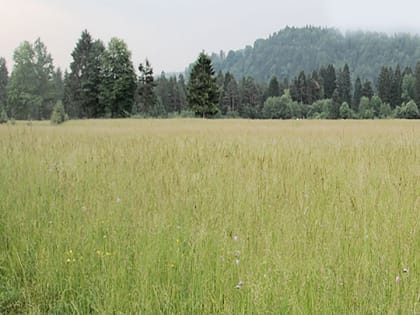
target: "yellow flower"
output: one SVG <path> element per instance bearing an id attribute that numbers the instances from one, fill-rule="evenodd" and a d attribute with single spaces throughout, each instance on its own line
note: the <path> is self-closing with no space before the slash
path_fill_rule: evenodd
<path id="1" fill-rule="evenodd" d="M 96 253 L 98 256 L 101 256 L 102 252 L 99 250 L 97 250 Z"/>
<path id="2" fill-rule="evenodd" d="M 106 252 L 105 254 L 106 256 L 110 256 L 113 255 L 109 252 Z"/>

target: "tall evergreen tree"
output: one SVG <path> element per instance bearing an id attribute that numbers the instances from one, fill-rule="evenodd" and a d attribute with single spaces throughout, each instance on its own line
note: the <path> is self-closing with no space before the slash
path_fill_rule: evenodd
<path id="1" fill-rule="evenodd" d="M 324 98 L 331 99 L 334 92 L 334 91 L 337 87 L 337 81 L 336 72 L 334 66 L 330 63 L 325 70 L 320 73 L 324 83 Z"/>
<path id="2" fill-rule="evenodd" d="M 221 99 L 220 108 L 223 114 L 237 110 L 237 106 L 239 102 L 239 95 L 238 86 L 236 81 L 234 77 L 228 72 L 225 75 L 224 86 Z"/>
<path id="3" fill-rule="evenodd" d="M 215 73 L 209 57 L 202 51 L 199 56 L 191 71 L 190 78 L 188 84 L 188 103 L 190 108 L 198 115 L 204 117 L 215 114 L 218 110 L 217 106 L 219 97 L 218 93 L 218 89 L 214 75 Z"/>
<path id="4" fill-rule="evenodd" d="M 390 103 L 391 101 L 392 75 L 392 69 L 389 67 L 383 66 L 379 75 L 377 82 L 377 89 L 378 95 L 381 99 L 383 103 Z"/>
<path id="5" fill-rule="evenodd" d="M 351 104 L 351 85 L 350 72 L 349 68 L 347 64 L 346 63 L 343 69 L 343 70 L 339 72 L 339 75 L 337 79 L 337 87 L 340 99 L 341 99 L 341 103 L 346 102 L 347 104 Z"/>
<path id="6" fill-rule="evenodd" d="M 353 98 L 351 105 L 352 105 L 351 108 L 354 112 L 358 112 L 360 103 L 360 100 L 362 96 L 362 86 L 361 81 L 359 77 L 357 77 L 355 81 L 354 87 L 354 91 Z"/>
<path id="7" fill-rule="evenodd" d="M 136 85 L 136 77 L 131 58 L 131 53 L 123 40 L 115 38 L 112 38 L 108 44 L 107 50 L 104 52 L 102 60 L 101 80 L 100 89 L 100 101 L 105 112 L 105 116 L 114 118 L 130 116 L 133 108 Z"/>
<path id="8" fill-rule="evenodd" d="M 2 56 L 0 59 L 0 107 L 2 107 L 6 110 L 7 100 L 7 87 L 9 79 L 8 74 L 8 70 L 6 65 L 6 61 Z"/>
<path id="9" fill-rule="evenodd" d="M 417 63 L 415 69 L 415 78 L 416 82 L 415 89 L 415 98 L 414 100 L 416 104 L 420 104 L 420 61 L 418 62 Z"/>
<path id="10" fill-rule="evenodd" d="M 393 77 L 391 89 L 391 94 L 390 105 L 393 110 L 396 106 L 400 106 L 402 101 L 401 97 L 402 93 L 402 88 L 401 90 L 402 84 L 402 76 L 401 72 L 400 67 L 401 66 L 397 65 Z"/>
<path id="11" fill-rule="evenodd" d="M 362 88 L 362 97 L 368 97 L 366 98 L 371 99 L 374 94 L 371 81 L 367 80 L 364 81 Z"/>
<path id="12" fill-rule="evenodd" d="M 239 91 L 240 95 L 240 105 L 238 106 L 238 110 L 241 116 L 247 118 L 259 118 L 261 114 L 263 106 L 261 89 L 260 89 L 255 81 L 252 77 L 248 76 L 243 78 L 240 83 Z"/>
<path id="13" fill-rule="evenodd" d="M 266 97 L 267 96 L 268 97 L 280 96 L 280 89 L 278 80 L 276 76 L 273 76 L 270 81 L 269 84 Z"/>
<path id="14" fill-rule="evenodd" d="M 155 93 L 155 89 L 156 85 L 153 74 L 153 68 L 147 58 L 144 63 L 139 65 L 139 70 L 140 74 L 138 82 L 138 87 L 139 103 L 137 107 L 136 112 L 142 112 L 148 114 L 150 114 L 155 107 L 157 103 L 157 97 Z"/>
<path id="15" fill-rule="evenodd" d="M 187 107 L 187 89 L 184 77 L 181 73 L 178 77 L 178 92 L 180 100 L 181 110 L 182 111 L 186 109 Z"/>
<path id="16" fill-rule="evenodd" d="M 103 116 L 105 111 L 103 104 L 100 104 L 99 100 L 101 76 L 102 61 L 105 48 L 102 42 L 98 40 L 94 41 L 86 29 L 82 33 L 72 53 L 73 60 L 70 65 L 70 72 L 65 79 L 65 94 L 64 103 L 66 112 L 72 117 L 79 118 L 85 117 L 87 118 Z"/>

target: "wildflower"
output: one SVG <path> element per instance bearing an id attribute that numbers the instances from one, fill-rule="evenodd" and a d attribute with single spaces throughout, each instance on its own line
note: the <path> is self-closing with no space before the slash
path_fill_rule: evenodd
<path id="1" fill-rule="evenodd" d="M 403 271 L 403 273 L 407 273 L 408 274 L 409 273 L 409 269 L 408 268 L 404 268 Z"/>
<path id="2" fill-rule="evenodd" d="M 176 243 L 179 244 L 180 242 L 180 240 L 178 239 L 176 239 Z"/>
<path id="3" fill-rule="evenodd" d="M 121 201 L 121 198 L 118 197 L 116 200 L 117 203 L 121 203 L 122 199 Z"/>
<path id="4" fill-rule="evenodd" d="M 233 238 L 234 241 L 238 241 L 239 239 L 237 235 L 234 235 Z"/>
<path id="5" fill-rule="evenodd" d="M 397 284 L 401 281 L 401 279 L 399 275 L 397 275 L 395 280 Z"/>
<path id="6" fill-rule="evenodd" d="M 109 251 L 105 252 L 106 257 L 107 256 L 111 256 L 112 255 L 111 252 L 107 252 Z"/>
<path id="7" fill-rule="evenodd" d="M 265 280 L 267 278 L 267 274 L 264 274 L 263 277 Z"/>
<path id="8" fill-rule="evenodd" d="M 238 281 L 240 282 L 235 286 L 236 289 L 240 289 L 243 285 L 244 283 L 242 281 Z"/>
<path id="9" fill-rule="evenodd" d="M 99 250 L 97 250 L 96 253 L 98 256 L 101 256 L 102 252 Z"/>
<path id="10" fill-rule="evenodd" d="M 67 258 L 66 262 L 69 263 L 71 262 L 71 259 L 69 258 Z"/>
<path id="11" fill-rule="evenodd" d="M 235 260 L 235 264 L 238 265 L 239 265 L 240 260 L 237 258 Z"/>

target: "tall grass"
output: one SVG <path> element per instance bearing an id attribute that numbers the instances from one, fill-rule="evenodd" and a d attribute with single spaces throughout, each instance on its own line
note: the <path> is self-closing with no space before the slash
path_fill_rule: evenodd
<path id="1" fill-rule="evenodd" d="M 0 314 L 216 314 L 420 314 L 420 125 L 418 121 L 210 121 L 188 120 L 120 120 L 72 121 L 58 127 L 35 122 L 31 125 L 0 126 Z"/>

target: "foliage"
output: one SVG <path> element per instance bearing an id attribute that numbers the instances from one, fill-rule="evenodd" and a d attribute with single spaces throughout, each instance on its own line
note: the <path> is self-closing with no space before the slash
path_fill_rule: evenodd
<path id="1" fill-rule="evenodd" d="M 103 104 L 100 104 L 100 86 L 102 79 L 100 74 L 102 67 L 102 61 L 105 48 L 101 41 L 93 39 L 89 32 L 85 29 L 82 33 L 71 55 L 73 59 L 70 65 L 70 73 L 65 77 L 64 98 L 65 109 L 69 113 L 70 117 L 77 118 L 91 118 L 100 117 L 105 115 L 105 109 Z"/>
<path id="2" fill-rule="evenodd" d="M 51 123 L 57 125 L 62 123 L 68 120 L 68 116 L 65 112 L 65 109 L 62 101 L 58 101 L 55 105 L 52 112 L 51 117 Z"/>
<path id="3" fill-rule="evenodd" d="M 345 119 L 351 119 L 354 117 L 354 113 L 347 102 L 343 102 L 339 109 L 339 114 L 340 118 Z"/>
<path id="4" fill-rule="evenodd" d="M 139 69 L 140 75 L 139 77 L 137 91 L 138 89 L 139 101 L 138 108 L 135 112 L 141 112 L 146 113 L 151 112 L 151 109 L 155 108 L 157 101 L 157 97 L 155 93 L 155 89 L 156 83 L 154 82 L 153 69 L 151 66 L 150 62 L 146 59 L 144 63 L 139 65 Z"/>
<path id="5" fill-rule="evenodd" d="M 397 118 L 410 119 L 416 119 L 420 118 L 420 115 L 418 107 L 415 102 L 412 100 L 407 103 L 404 103 L 400 106 L 396 107 L 395 111 L 395 115 Z"/>
<path id="6" fill-rule="evenodd" d="M 292 105 L 293 101 L 288 90 L 284 95 L 280 96 L 276 96 L 270 97 L 265 101 L 263 111 L 263 117 L 270 119 L 290 119 L 292 116 Z"/>
<path id="7" fill-rule="evenodd" d="M 136 78 L 131 58 L 131 53 L 128 49 L 126 44 L 122 39 L 112 38 L 108 44 L 107 50 L 103 53 L 102 64 L 100 75 L 101 79 L 99 99 L 106 117 L 118 118 L 119 117 L 129 117 L 132 111 L 134 102 L 134 96 L 136 89 Z"/>
<path id="8" fill-rule="evenodd" d="M 217 106 L 219 97 L 216 82 L 214 75 L 215 73 L 209 57 L 203 52 L 201 52 L 191 72 L 188 84 L 188 102 L 190 109 L 200 116 L 204 117 L 210 115 L 214 115 L 218 110 Z"/>
<path id="9" fill-rule="evenodd" d="M 274 33 L 265 39 L 257 39 L 252 46 L 248 46 L 243 49 L 221 54 L 212 54 L 212 60 L 216 71 L 231 72 L 235 77 L 252 76 L 258 81 L 268 81 L 274 74 L 279 79 L 296 77 L 302 70 L 309 73 L 329 63 L 333 64 L 337 68 L 342 68 L 346 62 L 353 71 L 353 75 L 373 81 L 375 80 L 383 65 L 395 66 L 398 64 L 413 67 L 420 58 L 420 37 L 407 34 L 400 34 L 389 36 L 383 33 L 365 32 L 348 32 L 344 34 L 335 29 L 308 26 L 303 28 L 289 27 Z M 330 89 L 324 97 L 331 98 L 335 87 Z"/>
<path id="10" fill-rule="evenodd" d="M 6 63 L 6 61 L 4 58 L 0 57 L 0 104 L 6 105 L 7 101 L 7 87 L 9 79 L 8 75 L 8 71 Z"/>
<path id="11" fill-rule="evenodd" d="M 52 58 L 43 42 L 38 38 L 33 45 L 25 40 L 14 52 L 14 60 L 15 64 L 8 84 L 7 99 L 8 110 L 11 116 L 18 119 L 43 119 L 48 118 L 52 110 L 51 105 L 55 97 L 55 91 L 52 82 L 53 67 Z"/>

